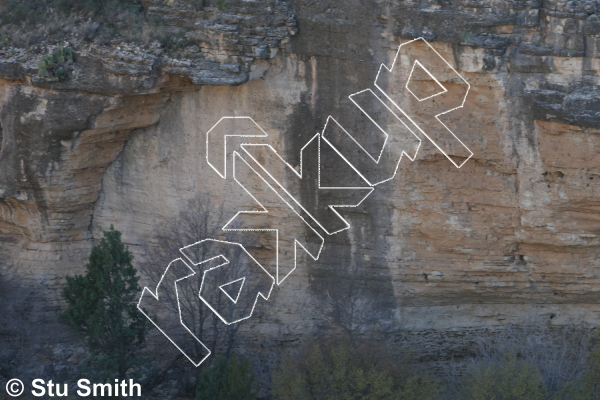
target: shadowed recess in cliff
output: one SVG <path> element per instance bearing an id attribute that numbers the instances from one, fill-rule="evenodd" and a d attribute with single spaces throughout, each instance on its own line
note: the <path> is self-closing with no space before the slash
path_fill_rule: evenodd
<path id="1" fill-rule="evenodd" d="M 307 69 L 305 80 L 306 90 L 301 95 L 301 99 L 287 119 L 290 130 L 285 132 L 286 156 L 293 165 L 299 162 L 299 151 L 316 132 L 322 132 L 329 114 L 342 122 L 343 126 L 356 131 L 358 126 L 354 116 L 359 111 L 349 99 L 349 95 L 372 85 L 380 63 L 386 61 L 384 48 L 374 48 L 369 44 L 381 29 L 372 23 L 382 11 L 377 5 L 353 1 L 335 5 L 313 4 L 299 10 L 299 18 L 306 16 L 305 27 L 315 29 L 301 29 L 297 37 L 291 38 L 291 51 L 300 56 Z M 388 249 L 381 239 L 391 228 L 391 209 L 376 191 L 361 206 L 348 210 L 340 209 L 342 215 L 348 218 L 350 227 L 348 231 L 325 237 L 325 245 L 319 261 L 305 263 L 302 267 L 308 270 L 311 294 L 323 305 L 323 313 L 317 323 L 322 329 L 337 331 L 355 338 L 368 331 L 386 331 L 390 326 L 397 304 L 392 285 L 392 279 L 386 257 Z M 327 166 L 326 172 L 333 175 L 321 178 L 342 187 L 351 187 L 365 182 L 343 161 L 335 158 L 335 153 L 322 150 L 322 158 Z M 318 28 L 318 15 L 323 12 L 337 16 L 336 28 L 327 30 L 327 40 L 322 40 L 323 30 Z M 301 191 L 302 201 L 307 204 L 314 204 L 315 188 L 305 184 Z M 352 28 L 345 23 L 352 20 Z"/>

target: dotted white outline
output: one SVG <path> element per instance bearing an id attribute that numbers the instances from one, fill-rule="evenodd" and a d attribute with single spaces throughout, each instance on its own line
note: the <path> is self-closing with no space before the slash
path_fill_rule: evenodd
<path id="1" fill-rule="evenodd" d="M 278 286 L 297 268 L 297 246 L 300 246 L 315 262 L 319 257 L 324 245 L 324 239 L 316 230 L 312 228 L 300 214 L 266 181 L 263 176 L 256 171 L 249 163 L 245 161 L 237 151 L 234 151 L 233 160 L 234 179 L 252 198 L 264 211 L 238 211 L 223 227 L 223 231 L 268 231 L 275 232 L 276 236 L 276 281 Z M 322 240 L 316 255 L 314 255 L 306 248 L 298 240 L 294 239 L 294 266 L 283 278 L 279 279 L 279 231 L 276 229 L 263 228 L 263 229 L 236 228 L 226 228 L 237 216 L 245 214 L 268 213 L 268 211 L 244 185 L 237 179 L 235 166 L 238 159 L 245 164 L 280 198 L 306 225 L 317 236 Z"/>
<path id="2" fill-rule="evenodd" d="M 268 300 L 273 289 L 275 279 L 240 243 L 226 241 L 213 239 L 208 238 L 182 248 L 179 251 L 195 266 L 199 266 L 205 263 L 220 257 L 226 261 L 216 266 L 203 271 L 203 275 L 200 289 L 198 295 L 201 300 L 227 325 L 234 324 L 251 317 L 254 311 L 259 296 L 266 300 Z M 230 244 L 239 246 L 246 254 L 251 259 L 260 267 L 273 282 L 266 296 L 261 291 L 257 294 L 253 304 L 252 309 L 247 317 L 242 318 L 228 323 L 225 318 L 218 313 L 208 301 L 203 298 L 201 294 L 205 283 L 206 273 L 226 265 L 229 264 L 229 260 L 224 255 L 220 254 L 202 261 L 196 264 L 183 252 L 183 250 L 193 246 L 201 244 L 207 241 Z"/>
<path id="3" fill-rule="evenodd" d="M 381 150 L 379 157 L 376 159 L 345 129 L 333 116 L 329 115 L 324 126 L 321 136 L 336 152 L 341 157 L 349 164 L 360 177 L 373 187 L 391 180 L 395 178 L 401 161 L 404 155 L 413 162 L 415 160 L 422 143 L 422 140 L 398 117 L 396 113 L 383 102 L 375 94 L 371 89 L 366 89 L 352 94 L 348 96 L 355 106 L 361 110 L 366 117 L 370 120 L 384 133 L 386 138 L 385 143 Z M 394 171 L 391 177 L 376 182 L 372 182 L 359 171 L 357 167 L 342 154 L 325 135 L 330 119 L 347 135 L 377 164 L 379 164 L 389 137 L 389 135 L 352 97 L 367 91 L 370 91 L 373 95 L 389 112 L 417 139 L 419 143 L 412 157 L 404 150 L 402 151 L 394 169 Z"/>
<path id="4" fill-rule="evenodd" d="M 379 163 L 384 151 L 388 141 L 389 137 L 388 133 L 382 128 L 380 126 L 352 97 L 361 94 L 365 92 L 370 92 L 374 95 L 372 96 L 381 102 L 380 103 L 389 109 L 373 92 L 371 89 L 366 89 L 352 94 L 348 97 L 354 104 L 358 108 L 359 108 L 366 117 L 383 133 L 385 138 L 384 143 L 379 153 L 379 155 L 376 160 L 354 137 L 350 135 L 351 139 L 376 163 Z"/>
<path id="5" fill-rule="evenodd" d="M 218 122 L 213 125 L 206 135 L 206 158 L 207 162 L 217 173 L 221 178 L 226 179 L 227 175 L 227 137 L 268 137 L 268 135 L 251 117 L 245 116 L 226 116 L 221 118 Z M 209 145 L 209 141 L 210 135 L 214 128 L 215 128 L 225 119 L 249 119 L 264 135 L 251 135 L 229 134 L 224 135 L 223 150 L 224 163 L 223 168 L 223 173 L 220 172 L 217 166 L 213 165 L 209 159 L 210 154 L 214 154 L 210 150 Z"/>
<path id="6" fill-rule="evenodd" d="M 160 332 L 193 364 L 197 367 L 211 355 L 211 351 L 206 347 L 202 341 L 198 339 L 194 333 L 185 325 L 182 319 L 180 302 L 179 301 L 179 295 L 177 282 L 195 275 L 196 273 L 182 258 L 178 258 L 171 261 L 165 270 L 155 289 L 156 294 L 154 293 L 146 286 L 143 290 L 137 305 L 138 310 L 145 315 Z M 142 309 L 141 304 L 146 293 L 152 296 L 155 300 L 160 302 L 158 290 L 166 275 L 173 264 L 178 261 L 181 261 L 184 265 L 190 269 L 191 273 L 181 278 L 176 279 L 173 283 L 175 286 L 176 295 L 178 306 L 179 319 L 181 324 L 192 336 L 195 340 L 203 346 L 207 353 L 203 359 L 198 362 L 196 362 L 170 338 L 152 318 Z"/>
<path id="7" fill-rule="evenodd" d="M 336 234 L 345 230 L 349 229 L 350 225 L 346 219 L 334 208 L 337 207 L 357 207 L 371 194 L 374 188 L 369 185 L 368 187 L 329 187 L 321 186 L 321 135 L 317 132 L 302 148 L 300 154 L 300 171 L 296 171 L 271 145 L 265 144 L 244 144 L 241 146 L 244 151 L 253 161 L 257 163 L 266 174 L 290 197 L 291 197 L 298 206 L 311 217 L 315 223 L 329 235 Z M 266 167 L 259 162 L 255 158 L 245 147 L 262 146 L 267 147 L 292 171 L 293 171 L 298 178 L 303 179 L 304 171 L 303 167 L 304 151 L 316 138 L 318 141 L 318 172 L 317 181 L 319 190 L 369 190 L 356 204 L 331 204 L 327 206 L 343 221 L 345 227 L 333 232 L 329 232 L 325 227 L 314 215 L 309 212 L 306 207 L 289 192 L 284 185 L 275 178 Z M 342 157 L 351 168 L 352 166 L 346 159 Z M 368 185 L 368 181 L 361 175 L 360 176 Z"/>
<path id="8" fill-rule="evenodd" d="M 381 64 L 375 80 L 375 86 L 403 113 L 405 117 L 409 119 L 419 131 L 433 143 L 444 155 L 449 160 L 458 168 L 460 168 L 473 156 L 473 152 L 442 122 L 438 117 L 463 107 L 470 90 L 470 85 L 442 56 L 423 38 L 422 37 L 403 43 L 399 46 L 390 69 L 385 64 Z M 433 140 L 418 126 L 402 108 L 398 106 L 388 94 L 379 86 L 377 82 L 384 67 L 391 74 L 396 63 L 397 58 L 403 46 L 404 46 L 417 41 L 422 41 L 428 45 L 440 58 L 446 65 L 452 69 L 455 73 L 467 86 L 467 91 L 464 96 L 461 105 L 459 106 L 435 115 L 435 117 L 446 129 L 470 154 L 463 162 L 459 165 L 447 154 L 440 147 L 437 143 Z"/>
<path id="9" fill-rule="evenodd" d="M 405 155 L 413 162 L 421 144 L 420 138 L 399 118 L 397 114 L 384 103 L 369 88 L 350 95 L 350 99 L 386 136 L 377 160 L 347 131 L 329 114 L 322 132 L 312 137 L 301 150 L 300 172 L 297 171 L 278 154 L 273 147 L 267 144 L 240 144 L 243 151 L 257 163 L 277 184 L 296 203 L 329 235 L 333 235 L 349 228 L 350 224 L 339 214 L 335 207 L 357 207 L 374 191 L 374 186 L 393 179 L 397 172 L 401 159 Z M 474 154 L 438 117 L 463 107 L 470 90 L 470 84 L 422 37 L 400 44 L 390 68 L 381 63 L 374 84 L 415 127 L 426 137 L 458 168 L 462 167 Z M 377 83 L 383 67 L 391 74 L 402 46 L 420 40 L 425 42 L 468 87 L 460 106 L 438 114 L 435 117 L 470 154 L 460 165 L 450 158 L 393 100 Z M 223 231 L 274 231 L 276 235 L 276 258 L 277 270 L 275 278 L 239 243 L 208 239 L 184 247 L 179 250 L 189 259 L 183 252 L 185 248 L 209 241 L 238 245 L 272 279 L 279 285 L 296 269 L 297 249 L 298 245 L 316 261 L 319 257 L 324 245 L 324 239 L 253 167 L 244 160 L 238 152 L 234 150 L 233 159 L 234 179 L 260 206 L 264 211 L 240 211 L 223 226 Z M 302 180 L 303 151 L 316 137 L 318 141 L 318 189 L 371 189 L 356 205 L 331 205 L 327 206 L 346 224 L 345 228 L 332 233 L 328 232 L 316 218 L 274 178 L 270 172 L 252 156 L 245 146 L 267 146 Z M 257 174 L 270 189 L 274 191 L 277 195 L 322 241 L 315 256 L 296 239 L 294 239 L 294 266 L 285 277 L 279 280 L 279 233 L 277 229 L 260 229 L 226 228 L 239 214 L 260 213 L 268 213 L 267 209 L 238 180 L 235 173 L 235 163 L 238 158 Z M 375 163 L 379 164 L 389 138 L 388 133 L 377 124 L 372 117 L 361 108 L 352 97 L 369 90 L 420 142 L 413 158 L 403 150 L 391 178 L 373 184 L 347 159 L 340 152 L 324 135 L 330 120 L 334 121 Z M 210 356 L 211 352 L 182 321 L 177 282 L 197 274 L 182 258 L 177 258 L 169 264 L 157 285 L 154 294 L 147 286 L 143 289 L 137 307 L 182 354 L 197 367 Z M 204 348 L 208 354 L 198 363 L 194 362 L 140 307 L 146 293 L 150 294 L 155 300 L 159 301 L 158 291 L 173 262 L 181 261 L 192 273 L 174 281 L 178 305 L 180 323 Z M 227 176 L 227 136 L 250 137 L 265 137 L 269 135 L 250 117 L 228 117 L 222 117 L 206 134 L 206 161 L 224 180 Z M 321 187 L 321 138 L 371 187 Z M 264 134 L 256 135 L 247 135 L 229 134 L 224 135 L 223 152 L 223 173 L 210 160 L 209 138 L 212 131 L 223 119 L 249 119 Z M 405 88 L 420 102 L 447 92 L 446 88 L 419 61 L 415 59 Z M 444 90 L 442 92 L 420 99 L 407 87 L 417 64 Z M 273 288 L 272 284 L 266 297 L 260 291 L 257 295 L 249 316 L 229 323 L 200 295 L 204 284 L 207 272 L 228 264 L 229 262 L 222 254 L 193 265 L 200 265 L 219 257 L 223 258 L 225 262 L 203 272 L 201 287 L 198 296 L 226 325 L 236 323 L 248 318 L 252 315 L 259 296 L 268 301 Z M 245 276 L 218 287 L 236 305 L 245 281 Z M 241 280 L 244 280 L 235 300 L 224 291 L 223 287 Z"/>

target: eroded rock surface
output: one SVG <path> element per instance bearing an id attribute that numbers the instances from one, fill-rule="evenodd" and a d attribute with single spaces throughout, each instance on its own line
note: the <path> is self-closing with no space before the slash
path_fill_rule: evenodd
<path id="1" fill-rule="evenodd" d="M 35 56 L 24 53 L 20 59 L 2 61 L 2 148 L 0 156 L 0 225 L 3 280 L 32 293 L 20 302 L 10 301 L 13 314 L 25 319 L 21 326 L 47 326 L 57 334 L 28 334 L 42 344 L 30 351 L 40 357 L 56 343 L 70 341 L 56 320 L 63 275 L 81 271 L 91 245 L 111 223 L 121 230 L 143 269 L 144 243 L 152 243 L 160 222 L 175 219 L 192 198 L 205 191 L 231 205 L 239 188 L 217 176 L 205 161 L 205 134 L 223 115 L 252 116 L 270 135 L 273 145 L 297 164 L 300 150 L 315 133 L 322 130 L 327 117 L 357 112 L 346 96 L 372 86 L 380 64 L 391 65 L 400 42 L 422 36 L 472 84 L 465 106 L 442 118 L 475 155 L 457 170 L 425 137 L 415 162 L 404 159 L 395 179 L 379 186 L 361 206 L 346 213 L 352 226 L 348 231 L 328 238 L 319 262 L 307 261 L 257 309 L 257 316 L 244 325 L 243 351 L 267 350 L 310 333 L 339 331 L 340 309 L 358 299 L 364 315 L 374 316 L 361 327 L 414 349 L 422 361 L 439 361 L 465 352 L 476 331 L 535 321 L 557 325 L 580 321 L 600 323 L 597 216 L 600 160 L 596 157 L 600 127 L 599 69 L 600 5 L 595 1 L 362 1 L 230 2 L 230 9 L 198 9 L 183 1 L 170 6 L 159 0 L 144 3 L 148 12 L 160 14 L 173 29 L 183 29 L 191 44 L 186 56 L 176 60 L 152 50 L 126 44 L 77 50 L 80 55 L 70 80 L 53 84 L 36 76 Z M 347 277 L 356 277 L 365 284 L 355 291 Z M 5 357 L 18 366 L 14 345 Z M 264 355 L 265 368 L 275 359 Z"/>

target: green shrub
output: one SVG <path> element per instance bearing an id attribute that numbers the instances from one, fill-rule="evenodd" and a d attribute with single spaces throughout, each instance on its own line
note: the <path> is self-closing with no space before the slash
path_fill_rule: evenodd
<path id="1" fill-rule="evenodd" d="M 39 61 L 38 64 L 39 69 L 38 74 L 52 81 L 57 81 L 61 82 L 66 79 L 74 61 L 74 54 L 72 49 L 68 47 L 59 46 L 58 49 L 46 55 L 43 60 Z"/>
<path id="2" fill-rule="evenodd" d="M 190 40 L 182 33 L 174 35 L 165 35 L 161 37 L 159 41 L 163 47 L 167 52 L 172 52 L 181 50 L 191 44 Z"/>
<path id="3" fill-rule="evenodd" d="M 15 50 L 11 48 L 12 45 L 10 36 L 6 34 L 3 35 L 1 35 L 0 45 L 0 49 L 7 50 L 9 50 L 4 53 L 4 57 L 10 58 L 11 57 L 15 54 Z M 1 140 L 1 135 L 0 138 Z"/>
<path id="4" fill-rule="evenodd" d="M 392 399 L 415 400 L 432 400 L 439 399 L 439 390 L 436 385 L 425 379 L 414 377 L 406 379 L 396 372 L 402 368 L 397 368 L 390 360 L 366 349 L 354 346 L 349 342 L 343 342 L 330 346 L 326 346 L 310 342 L 303 348 L 299 358 L 285 358 L 279 369 L 274 371 L 272 376 L 273 384 L 272 394 L 276 399 L 283 400 L 311 399 L 326 400 L 376 400 Z"/>
<path id="5" fill-rule="evenodd" d="M 290 357 L 287 357 L 282 360 L 280 367 L 272 372 L 272 383 L 273 381 L 272 394 L 276 400 L 288 400 L 301 399 L 307 391 L 307 381 L 306 371 L 304 371 L 303 365 L 298 365 L 296 361 Z"/>
<path id="6" fill-rule="evenodd" d="M 477 34 L 471 32 L 465 31 L 463 31 L 459 36 L 460 43 L 463 44 L 470 45 L 468 44 L 473 44 L 475 39 L 477 38 Z"/>
<path id="7" fill-rule="evenodd" d="M 587 362 L 587 371 L 583 374 L 582 383 L 582 398 L 589 400 L 596 400 L 600 399 L 600 350 L 596 350 L 589 355 Z"/>
<path id="8" fill-rule="evenodd" d="M 440 399 L 441 393 L 441 387 L 436 383 L 420 377 L 414 376 L 407 379 L 401 386 L 397 398 L 403 400 L 436 400 Z"/>
<path id="9" fill-rule="evenodd" d="M 5 48 L 9 46 L 11 42 L 10 37 L 9 35 L 3 34 L 0 43 L 0 48 Z"/>
<path id="10" fill-rule="evenodd" d="M 249 361 L 245 359 L 239 359 L 237 355 L 233 355 L 228 361 L 225 357 L 221 356 L 215 360 L 212 365 L 200 373 L 198 383 L 196 389 L 196 400 L 248 400 L 255 399 L 256 395 L 254 391 L 254 378 L 251 370 Z"/>
<path id="11" fill-rule="evenodd" d="M 459 384 L 459 398 L 463 400 L 544 400 L 546 393 L 543 384 L 542 376 L 538 369 L 524 360 L 519 360 L 514 352 L 497 359 L 473 363 Z"/>

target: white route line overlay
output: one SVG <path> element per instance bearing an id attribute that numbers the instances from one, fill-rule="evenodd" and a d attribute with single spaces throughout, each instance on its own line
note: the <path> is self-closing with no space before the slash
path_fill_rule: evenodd
<path id="1" fill-rule="evenodd" d="M 371 194 L 374 189 L 364 177 L 359 172 L 359 176 L 370 186 L 366 187 L 327 187 L 321 186 L 321 134 L 317 133 L 303 146 L 300 152 L 300 165 L 298 171 L 283 158 L 271 145 L 257 144 L 244 144 L 241 146 L 245 153 L 257 163 L 261 168 L 287 195 L 293 199 L 296 204 L 312 218 L 315 223 L 329 235 L 336 234 L 350 228 L 349 222 L 337 211 L 335 207 L 357 207 Z M 275 178 L 264 165 L 254 158 L 250 152 L 246 150 L 246 146 L 265 146 L 270 148 L 277 157 L 281 159 L 284 164 L 297 176 L 302 180 L 304 175 L 303 162 L 304 149 L 312 143 L 316 138 L 318 141 L 318 189 L 351 190 L 370 190 L 357 204 L 349 204 L 331 205 L 327 206 L 343 221 L 345 227 L 334 232 L 330 232 L 319 222 L 317 218 L 308 211 L 306 207 L 289 192 L 282 183 Z M 356 169 L 348 161 L 343 155 L 342 158 L 352 169 Z M 339 152 L 324 137 L 323 139 L 339 154 Z"/>
<path id="2" fill-rule="evenodd" d="M 241 277 L 243 278 L 240 278 L 225 284 L 219 286 L 219 288 L 235 305 L 239 299 L 246 277 Z M 242 282 L 238 290 L 238 292 L 235 298 L 235 299 L 223 288 L 227 286 L 228 286 L 240 281 L 241 280 Z"/>
<path id="3" fill-rule="evenodd" d="M 333 116 L 329 115 L 327 119 L 321 135 L 321 138 L 330 145 L 333 150 L 350 165 L 355 172 L 365 181 L 371 186 L 375 186 L 394 179 L 396 175 L 403 156 L 406 156 L 410 161 L 414 161 L 422 143 L 420 138 L 390 109 L 387 105 L 383 104 L 402 124 L 408 131 L 412 133 L 419 142 L 417 149 L 412 157 L 406 151 L 402 151 L 401 155 L 396 164 L 393 175 L 386 179 L 376 182 L 372 182 L 361 173 L 334 145 L 325 135 L 328 124 L 332 121 L 347 135 L 376 163 L 379 164 L 382 155 L 385 149 L 385 145 L 383 146 L 379 156 L 376 161 L 371 155 Z M 349 96 L 352 102 L 386 135 L 386 145 L 389 135 L 350 97 L 365 91 L 371 91 L 369 88 L 360 92 L 355 93 Z M 360 203 L 356 205 L 357 207 Z"/>
<path id="4" fill-rule="evenodd" d="M 221 178 L 226 179 L 227 175 L 227 137 L 231 136 L 240 137 L 268 137 L 268 134 L 255 122 L 253 118 L 246 116 L 226 116 L 218 120 L 211 128 L 206 135 L 206 158 L 207 162 L 217 173 Z M 260 135 L 244 135 L 236 134 L 224 135 L 224 144 L 223 152 L 224 160 L 223 173 L 219 171 L 217 166 L 213 165 L 209 159 L 209 155 L 211 154 L 211 151 L 209 143 L 210 135 L 214 128 L 218 126 L 222 121 L 228 119 L 248 119 L 264 134 Z"/>
<path id="5" fill-rule="evenodd" d="M 276 236 L 276 247 L 275 251 L 276 257 L 276 280 L 278 286 L 297 268 L 297 246 L 300 246 L 314 261 L 318 260 L 324 245 L 324 237 L 311 227 L 301 215 L 297 213 L 295 209 L 255 170 L 251 165 L 244 160 L 238 152 L 234 151 L 233 163 L 234 179 L 252 198 L 264 211 L 248 210 L 250 211 L 239 211 L 222 227 L 223 231 L 268 231 L 275 232 Z M 239 182 L 235 173 L 236 169 L 235 166 L 238 159 L 245 164 L 280 198 L 306 225 L 314 234 L 320 238 L 321 242 L 318 252 L 314 255 L 296 239 L 294 239 L 294 265 L 290 272 L 280 279 L 279 268 L 279 230 L 266 228 L 257 229 L 253 228 L 226 228 L 232 221 L 240 215 L 247 214 L 265 214 L 269 212 L 256 198 L 250 191 Z"/>
<path id="6" fill-rule="evenodd" d="M 362 108 L 358 104 L 352 97 L 365 92 L 371 92 L 375 98 L 381 102 L 383 106 L 391 112 L 391 110 L 373 93 L 371 89 L 366 89 L 352 94 L 349 96 L 349 98 L 357 108 L 359 108 L 364 115 L 383 133 L 385 138 L 384 143 L 380 151 L 379 155 L 376 160 L 352 135 L 349 135 L 352 139 L 377 165 L 380 161 L 388 141 L 389 137 L 388 133 Z M 329 114 L 328 119 L 330 118 L 335 119 Z M 344 158 L 347 163 L 349 161 Z M 341 126 L 338 122 L 338 126 L 342 127 Z M 364 177 L 362 178 L 368 182 Z M 344 130 L 347 134 L 349 133 Z"/>
<path id="7" fill-rule="evenodd" d="M 268 301 L 274 285 L 272 283 L 268 293 L 265 297 L 262 293 L 258 293 L 255 299 L 251 310 L 248 316 L 228 323 L 201 295 L 205 280 L 206 273 L 229 264 L 229 260 L 223 255 L 218 255 L 202 261 L 193 265 L 197 266 L 218 258 L 221 257 L 226 261 L 216 266 L 203 271 L 202 281 L 199 293 L 199 298 L 220 318 L 222 322 L 228 325 L 234 324 L 251 317 L 254 311 L 259 296 Z M 239 243 L 213 239 L 205 239 L 190 245 L 186 246 L 180 249 L 183 255 L 183 249 L 209 241 L 220 243 L 225 243 L 239 246 L 246 254 L 251 259 L 273 280 L 274 280 L 273 276 L 244 248 L 244 246 Z M 238 279 L 228 283 L 232 283 L 239 280 Z M 186 256 L 190 262 L 194 262 Z M 230 298 L 232 298 L 228 295 L 226 296 Z M 237 300 L 233 303 L 237 303 Z M 241 279 L 245 279 L 245 277 Z"/>
<path id="8" fill-rule="evenodd" d="M 427 68 L 426 69 L 418 59 L 414 62 L 405 87 L 419 102 L 429 99 L 442 94 L 448 92 L 445 86 L 440 82 L 435 77 Z M 422 69 L 436 82 L 438 86 L 442 88 L 442 92 L 439 92 L 421 99 L 409 88 L 409 84 L 411 80 L 414 70 L 417 65 Z"/>
<path id="9" fill-rule="evenodd" d="M 426 137 L 459 169 L 474 155 L 461 140 L 440 120 L 439 116 L 463 107 L 470 90 L 470 84 L 423 38 L 418 38 L 400 45 L 390 69 L 382 63 L 375 79 L 375 85 L 404 115 Z M 380 74 L 383 68 L 392 73 L 399 53 L 403 46 L 418 40 L 425 42 L 440 58 L 467 86 L 467 91 L 460 106 L 451 109 L 434 116 L 453 136 L 460 143 L 467 149 L 470 154 L 460 165 L 456 164 L 392 99 L 377 83 Z M 238 152 L 233 151 L 233 159 L 234 179 L 265 211 L 240 211 L 222 227 L 223 231 L 275 231 L 277 240 L 276 257 L 277 270 L 276 281 L 279 286 L 296 268 L 297 245 L 299 246 L 316 261 L 319 257 L 324 245 L 324 238 L 307 223 L 307 222 L 265 179 L 240 156 Z M 245 229 L 241 228 L 233 229 L 227 227 L 238 215 L 248 213 L 268 213 L 267 209 L 238 181 L 235 175 L 235 163 L 238 158 L 257 174 L 264 181 L 321 240 L 321 244 L 315 256 L 296 239 L 294 245 L 294 266 L 287 275 L 280 280 L 278 259 L 279 233 L 278 229 Z M 171 262 L 163 274 L 156 287 L 156 294 L 146 286 L 136 306 L 177 349 L 197 367 L 209 357 L 211 352 L 182 321 L 178 287 L 177 282 L 197 274 L 183 259 L 177 258 Z M 203 359 L 196 363 L 146 314 L 140 306 L 146 292 L 159 301 L 158 291 L 171 265 L 180 260 L 192 273 L 174 281 L 178 304 L 179 320 L 182 325 L 207 352 Z M 322 134 L 314 135 L 301 150 L 300 173 L 288 163 L 269 145 L 276 155 L 302 179 L 302 151 L 317 137 L 319 141 L 318 189 L 368 189 L 364 187 L 321 187 L 320 142 L 321 138 L 330 145 L 333 150 L 371 187 L 371 191 L 356 205 L 329 205 L 333 212 L 344 221 L 346 228 L 330 233 L 318 222 L 316 218 L 303 207 L 300 202 L 291 195 L 244 147 L 259 144 L 245 143 L 241 145 L 245 153 L 261 166 L 264 171 L 329 235 L 333 235 L 349 228 L 349 224 L 337 211 L 334 207 L 355 207 L 361 204 L 372 192 L 374 186 L 395 178 L 400 161 L 398 161 L 392 177 L 372 185 L 348 159 L 323 135 L 328 123 L 332 120 L 349 136 L 353 139 L 366 154 L 378 164 L 388 141 L 389 135 L 354 100 L 353 96 L 371 89 L 367 89 L 355 93 L 349 96 L 350 100 L 385 134 L 385 140 L 377 160 L 347 131 L 329 114 Z M 269 135 L 250 117 L 228 117 L 223 117 L 207 132 L 206 145 L 206 156 L 207 162 L 224 180 L 227 176 L 227 136 L 252 137 L 265 137 Z M 223 173 L 209 160 L 210 148 L 209 140 L 211 131 L 224 119 L 250 119 L 262 134 L 256 135 L 224 135 L 223 162 Z M 447 92 L 446 88 L 416 59 L 406 84 L 406 89 L 420 102 Z M 444 90 L 421 100 L 407 87 L 417 64 Z M 236 305 L 245 281 L 244 277 L 218 287 Z M 262 293 L 258 293 L 249 316 L 229 323 L 206 301 L 200 295 L 199 298 L 227 325 L 236 323 L 248 318 L 252 315 L 259 295 L 268 301 L 273 288 L 272 285 L 266 298 Z M 269 277 L 274 278 L 268 272 L 241 244 L 211 239 L 206 239 L 181 249 L 201 243 L 207 240 L 239 245 L 248 256 L 258 264 Z M 222 288 L 234 283 L 243 280 L 235 300 Z M 204 272 L 200 292 L 203 286 L 206 273 L 211 270 L 224 266 L 229 262 L 222 254 L 203 261 L 199 265 L 219 257 L 224 258 L 225 262 Z M 381 103 L 414 135 L 411 129 L 383 102 Z M 413 162 L 416 157 L 420 144 L 413 157 L 403 151 L 401 157 L 405 155 Z"/>
<path id="10" fill-rule="evenodd" d="M 447 62 L 445 58 L 440 55 L 424 38 L 420 37 L 413 40 L 402 43 L 399 47 L 390 68 L 382 63 L 375 79 L 375 85 L 413 124 L 426 137 L 437 147 L 440 152 L 458 168 L 460 168 L 473 156 L 473 152 L 439 119 L 439 116 L 446 114 L 463 107 L 470 90 L 470 85 L 456 70 L 451 64 Z M 429 135 L 425 132 L 410 117 L 377 83 L 379 77 L 384 67 L 391 74 L 396 64 L 397 58 L 403 46 L 404 46 L 417 41 L 422 41 L 430 47 L 439 57 L 467 86 L 467 91 L 463 98 L 461 105 L 436 115 L 435 116 L 439 123 L 443 125 L 446 129 L 470 154 L 460 165 L 458 164 L 441 149 L 435 141 L 431 139 Z M 418 101 L 423 101 L 446 92 L 446 88 L 434 77 L 434 79 L 439 85 L 443 87 L 445 91 L 441 92 L 423 99 L 420 99 L 413 94 Z M 419 64 L 429 75 L 433 76 L 420 62 Z"/>
<path id="11" fill-rule="evenodd" d="M 179 295 L 177 282 L 195 275 L 196 273 L 182 258 L 178 258 L 171 261 L 163 274 L 156 287 L 156 295 L 146 286 L 143 290 L 137 305 L 138 310 L 145 315 L 160 332 L 195 366 L 197 367 L 201 364 L 211 355 L 211 351 L 206 347 L 202 341 L 198 339 L 194 333 L 183 323 L 180 304 L 179 301 Z M 141 303 L 145 293 L 148 293 L 158 301 L 160 301 L 158 294 L 158 290 L 170 268 L 176 261 L 180 261 L 190 269 L 191 273 L 188 275 L 174 281 L 178 306 L 179 319 L 182 326 L 193 336 L 196 341 L 202 345 L 207 352 L 204 358 L 197 363 L 192 360 L 189 355 L 177 345 L 161 328 L 141 307 Z"/>

